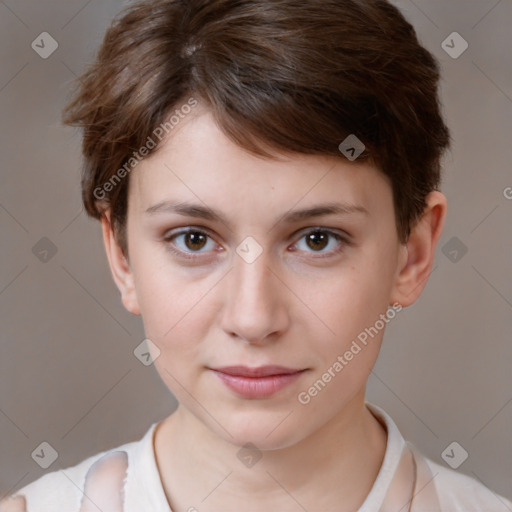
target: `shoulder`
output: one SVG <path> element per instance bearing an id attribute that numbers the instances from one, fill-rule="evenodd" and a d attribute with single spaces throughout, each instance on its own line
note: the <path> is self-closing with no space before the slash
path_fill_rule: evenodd
<path id="1" fill-rule="evenodd" d="M 432 471 L 433 481 L 435 486 L 442 511 L 457 512 L 512 512 L 512 502 L 487 487 L 474 478 L 455 470 L 443 466 L 426 457 L 422 457 Z"/>
<path id="2" fill-rule="evenodd" d="M 0 512 L 27 512 L 26 501 L 23 496 L 17 496 L 15 497 L 9 497 L 0 501 Z"/>
<path id="3" fill-rule="evenodd" d="M 11 496 L 0 501 L 0 512 L 55 512 L 63 510 L 70 512 L 81 512 L 98 511 L 97 505 L 105 504 L 105 509 L 113 512 L 122 511 L 122 505 L 124 501 L 124 486 L 132 453 L 142 440 L 124 444 L 118 447 L 95 454 L 83 460 L 76 465 L 48 473 L 17 491 Z"/>
<path id="4" fill-rule="evenodd" d="M 366 404 L 372 413 L 384 423 L 388 432 L 388 444 L 386 454 L 393 461 L 400 458 L 403 446 L 407 445 L 412 452 L 417 466 L 417 481 L 415 489 L 415 497 L 413 501 L 411 510 L 426 512 L 512 512 L 512 502 L 508 499 L 493 491 L 476 479 L 458 471 L 437 463 L 427 457 L 413 444 L 405 440 L 393 420 L 382 408 L 367 402 Z"/>

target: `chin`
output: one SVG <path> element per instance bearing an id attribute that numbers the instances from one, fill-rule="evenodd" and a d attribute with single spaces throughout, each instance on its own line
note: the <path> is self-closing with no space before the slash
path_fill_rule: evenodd
<path id="1" fill-rule="evenodd" d="M 304 422 L 299 422 L 290 413 L 292 409 L 280 411 L 243 412 L 229 413 L 222 419 L 218 417 L 218 421 L 224 426 L 225 430 L 217 424 L 209 422 L 209 427 L 220 437 L 227 442 L 235 446 L 240 447 L 250 443 L 262 451 L 284 449 L 301 441 L 307 434 L 304 430 Z"/>

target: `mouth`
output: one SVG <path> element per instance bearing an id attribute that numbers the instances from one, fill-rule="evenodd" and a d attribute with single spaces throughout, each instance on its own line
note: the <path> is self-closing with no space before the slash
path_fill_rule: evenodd
<path id="1" fill-rule="evenodd" d="M 230 366 L 218 368 L 208 368 L 216 374 L 223 384 L 238 395 L 250 399 L 257 399 L 268 398 L 298 379 L 308 369 L 296 369 L 273 365 L 252 368 L 241 366 Z"/>

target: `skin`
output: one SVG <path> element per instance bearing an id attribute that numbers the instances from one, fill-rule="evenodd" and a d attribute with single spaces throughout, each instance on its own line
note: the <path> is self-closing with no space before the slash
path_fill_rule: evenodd
<path id="1" fill-rule="evenodd" d="M 390 305 L 410 306 L 419 297 L 427 281 L 446 214 L 446 197 L 439 191 L 429 193 L 424 213 L 404 245 L 398 241 L 390 182 L 371 162 L 352 162 L 339 158 L 278 152 L 273 160 L 251 155 L 230 141 L 215 123 L 207 108 L 200 105 L 165 139 L 159 149 L 131 172 L 127 222 L 128 254 L 124 256 L 111 230 L 108 210 L 102 222 L 105 245 L 112 273 L 126 308 L 143 319 L 146 335 L 161 351 L 154 364 L 164 382 L 180 403 L 178 409 L 158 425 L 153 444 L 164 490 L 174 512 L 192 510 L 204 512 L 283 510 L 356 510 L 366 498 L 380 469 L 386 448 L 387 432 L 365 405 L 365 386 L 381 346 L 384 328 L 306 406 L 298 402 L 297 394 L 308 389 L 349 347 L 358 334 L 374 324 Z M 209 368 L 237 364 L 253 367 L 272 364 L 307 370 L 293 383 L 267 399 L 246 399 L 232 393 Z M 329 202 L 339 202 L 362 206 L 366 211 L 316 217 L 286 225 L 281 219 L 286 212 Z M 164 211 L 149 213 L 145 210 L 164 201 L 188 202 L 220 210 L 228 224 Z M 250 235 L 264 251 L 253 263 L 246 263 L 235 250 Z M 258 448 L 263 457 L 251 468 L 242 465 L 236 453 L 249 441 Z M 347 244 L 331 236 L 314 244 L 304 235 L 319 227 L 347 237 Z M 191 241 L 186 236 L 168 237 L 192 225 L 209 236 Z M 198 256 L 194 260 L 172 253 L 169 248 Z"/>

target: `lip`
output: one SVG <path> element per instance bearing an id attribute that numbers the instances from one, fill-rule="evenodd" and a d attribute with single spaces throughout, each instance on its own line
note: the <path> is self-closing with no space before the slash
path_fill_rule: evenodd
<path id="1" fill-rule="evenodd" d="M 241 366 L 231 366 L 219 368 L 210 368 L 228 388 L 244 398 L 260 399 L 269 397 L 289 385 L 297 379 L 307 370 L 303 369 L 296 369 L 273 365 L 252 368 Z"/>

